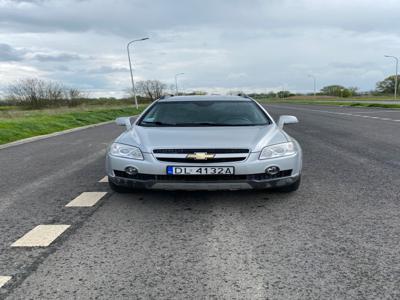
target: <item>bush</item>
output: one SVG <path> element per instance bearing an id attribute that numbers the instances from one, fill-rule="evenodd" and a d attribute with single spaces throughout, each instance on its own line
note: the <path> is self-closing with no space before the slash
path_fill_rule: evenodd
<path id="1" fill-rule="evenodd" d="M 358 88 L 356 87 L 351 87 L 347 88 L 340 85 L 330 85 L 322 88 L 321 91 L 322 95 L 333 96 L 337 97 L 341 97 L 346 98 L 356 96 Z"/>
<path id="2" fill-rule="evenodd" d="M 384 95 L 384 94 L 391 95 L 394 93 L 395 89 L 396 76 L 394 75 L 393 75 L 386 78 L 382 81 L 379 81 L 376 85 L 376 90 L 377 94 Z M 400 75 L 398 75 L 397 78 L 397 90 L 399 90 L 400 82 Z"/>

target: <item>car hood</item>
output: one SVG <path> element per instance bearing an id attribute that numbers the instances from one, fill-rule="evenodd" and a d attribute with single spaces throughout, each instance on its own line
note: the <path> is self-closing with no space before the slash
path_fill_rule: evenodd
<path id="1" fill-rule="evenodd" d="M 122 134 L 116 141 L 122 143 L 140 147 L 143 152 L 151 153 L 153 149 L 162 148 L 197 148 L 243 148 L 250 149 L 251 152 L 258 152 L 264 147 L 268 145 L 280 143 L 288 141 L 285 135 L 275 124 L 265 126 L 221 127 L 149 127 L 135 126 L 130 130 Z"/>

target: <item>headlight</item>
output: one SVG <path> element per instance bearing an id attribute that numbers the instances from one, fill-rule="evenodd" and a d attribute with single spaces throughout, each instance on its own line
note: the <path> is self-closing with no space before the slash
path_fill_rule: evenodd
<path id="1" fill-rule="evenodd" d="M 136 147 L 125 145 L 126 144 L 113 143 L 110 148 L 109 153 L 114 156 L 122 157 L 127 158 L 139 160 L 143 160 L 144 159 L 142 153 L 140 149 Z"/>
<path id="2" fill-rule="evenodd" d="M 293 142 L 286 142 L 288 143 L 284 143 L 273 145 L 266 147 L 261 151 L 259 159 L 261 160 L 275 158 L 293 155 L 297 152 L 295 146 Z"/>

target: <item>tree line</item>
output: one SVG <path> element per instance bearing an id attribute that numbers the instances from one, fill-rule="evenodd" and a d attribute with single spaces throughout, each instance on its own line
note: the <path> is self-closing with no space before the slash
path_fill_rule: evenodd
<path id="1" fill-rule="evenodd" d="M 360 92 L 357 87 L 346 87 L 342 85 L 335 84 L 322 87 L 317 93 L 318 96 L 324 96 L 341 97 L 345 98 L 350 97 L 364 95 L 372 95 L 377 96 L 390 95 L 394 95 L 396 76 L 394 75 L 388 77 L 381 81 L 377 82 L 375 90 L 367 92 Z M 287 90 L 282 90 L 274 93 L 273 91 L 266 93 L 253 93 L 248 95 L 252 96 L 272 98 L 285 98 L 293 96 L 304 95 L 300 93 L 298 94 L 293 93 Z M 397 85 L 397 90 L 400 91 L 400 76 L 398 76 Z M 314 93 L 308 93 L 309 96 Z"/>
<path id="2" fill-rule="evenodd" d="M 88 97 L 88 94 L 76 88 L 70 88 L 59 82 L 39 79 L 35 78 L 29 78 L 16 81 L 8 86 L 8 92 L 6 96 L 6 100 L 1 103 L 27 107 L 25 108 L 36 109 L 63 106 L 77 106 L 86 103 L 90 104 L 94 101 Z M 168 85 L 158 80 L 143 80 L 135 82 L 135 90 L 141 103 L 146 102 L 151 102 L 170 92 L 173 93 L 174 89 L 174 85 Z M 133 94 L 132 89 L 127 89 L 129 97 L 124 100 L 132 100 Z M 112 99 L 102 99 L 104 104 L 110 100 L 118 100 L 114 98 Z M 190 94 L 206 94 L 201 92 L 193 92 Z"/>
<path id="3" fill-rule="evenodd" d="M 42 108 L 60 106 L 76 106 L 89 101 L 88 95 L 79 89 L 67 87 L 63 83 L 33 78 L 29 78 L 16 81 L 8 87 L 7 103 L 23 106 L 30 108 Z M 168 85 L 158 80 L 143 80 L 136 82 L 135 88 L 136 92 L 141 98 L 141 101 L 153 101 L 170 92 L 173 93 L 174 86 Z M 322 95 L 338 97 L 351 97 L 359 94 L 357 87 L 345 87 L 341 85 L 329 85 L 322 88 L 317 95 Z M 390 95 L 394 93 L 396 76 L 392 75 L 377 83 L 376 88 L 371 94 L 376 95 Z M 288 91 L 280 91 L 276 93 L 272 92 L 265 94 L 261 94 L 262 96 L 284 98 L 295 95 Z M 206 94 L 205 92 L 198 91 L 189 93 L 193 95 Z M 398 76 L 397 84 L 399 91 L 400 81 L 400 76 Z M 127 91 L 132 97 L 132 88 Z"/>
<path id="4" fill-rule="evenodd" d="M 48 81 L 35 78 L 27 78 L 15 82 L 8 87 L 8 94 L 6 99 L 9 104 L 31 108 L 42 108 L 58 106 L 74 106 L 79 105 L 81 99 L 86 98 L 86 94 L 79 90 L 80 89 L 66 87 L 61 82 Z"/>
<path id="5" fill-rule="evenodd" d="M 358 88 L 356 87 L 346 87 L 339 85 L 330 85 L 324 87 L 320 90 L 320 94 L 329 96 L 342 97 L 350 97 L 359 95 Z M 394 94 L 396 77 L 397 76 L 393 75 L 388 77 L 381 81 L 377 82 L 375 90 L 371 91 L 371 94 L 376 95 L 390 95 Z M 397 85 L 397 89 L 399 89 L 400 81 L 400 76 L 398 76 Z"/>

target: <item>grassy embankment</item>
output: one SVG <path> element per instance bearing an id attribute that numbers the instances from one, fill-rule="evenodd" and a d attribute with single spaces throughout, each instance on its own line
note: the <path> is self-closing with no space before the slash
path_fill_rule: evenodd
<path id="1" fill-rule="evenodd" d="M 392 97 L 359 97 L 345 98 L 323 97 L 316 97 L 315 99 L 311 97 L 299 96 L 294 96 L 294 97 L 275 99 L 277 98 L 257 98 L 257 100 L 263 103 L 278 103 L 299 104 L 303 104 L 308 105 L 312 104 L 317 105 L 340 106 L 361 107 L 391 108 L 400 108 L 400 103 L 383 103 L 381 102 L 394 100 Z"/>
<path id="2" fill-rule="evenodd" d="M 35 136 L 47 134 L 77 127 L 109 121 L 122 116 L 131 116 L 140 113 L 147 105 L 141 105 L 138 110 L 131 105 L 85 105 L 72 108 L 65 108 L 67 107 L 37 110 L 25 110 L 20 108 L 9 106 L 0 106 L 0 144 L 3 144 L 18 140 Z"/>

